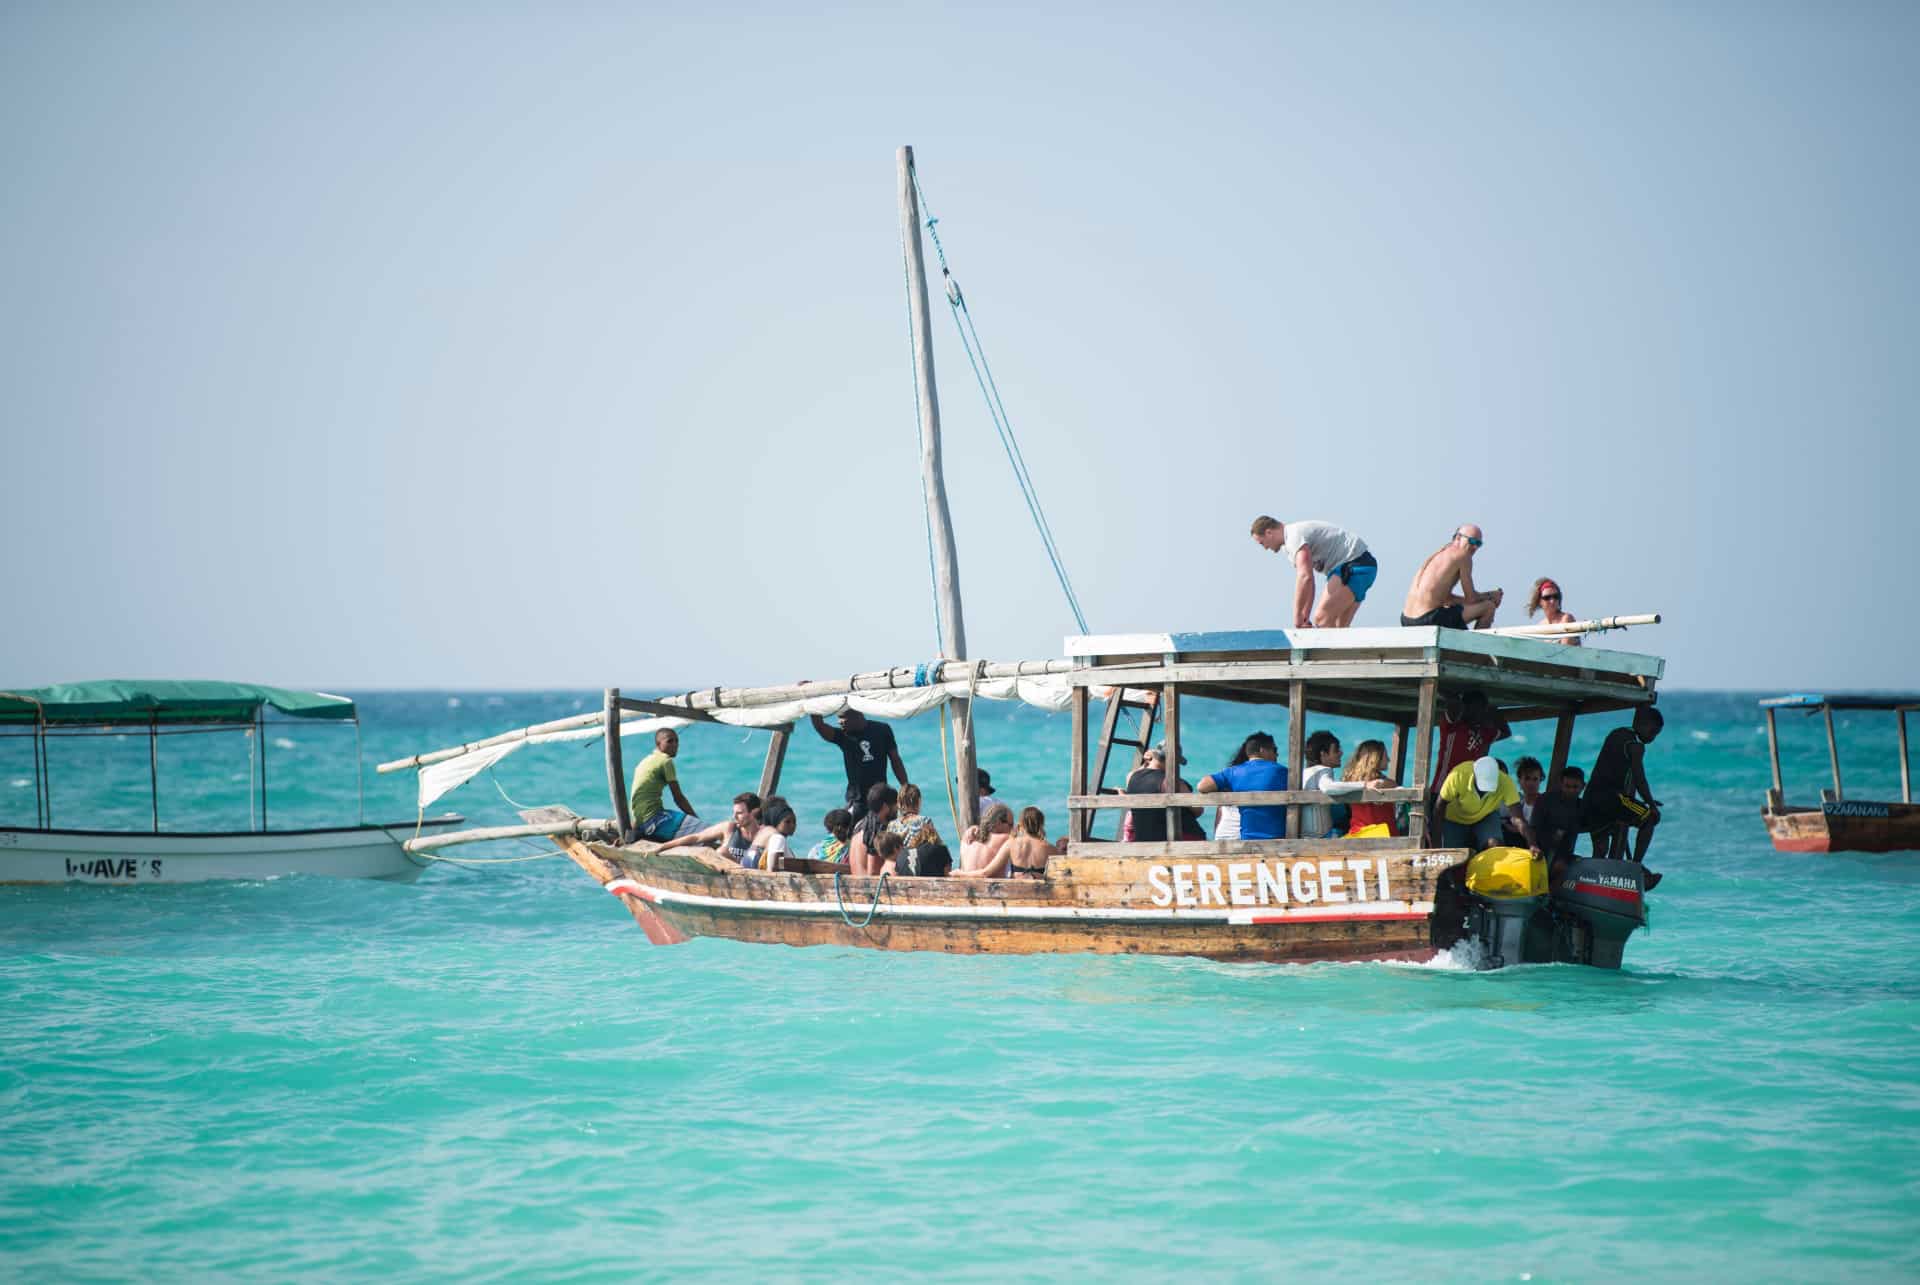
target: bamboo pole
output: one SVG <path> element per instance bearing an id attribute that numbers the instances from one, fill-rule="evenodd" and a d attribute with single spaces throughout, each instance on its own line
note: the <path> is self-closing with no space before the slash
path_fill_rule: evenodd
<path id="1" fill-rule="evenodd" d="M 1777 737 L 1775 709 L 1769 707 L 1764 710 L 1772 778 L 1772 787 L 1776 800 L 1782 797 L 1783 785 Z"/>
<path id="2" fill-rule="evenodd" d="M 402 845 L 407 852 L 422 852 L 444 847 L 509 838 L 567 836 L 597 839 L 604 839 L 616 823 L 610 820 L 575 818 L 565 821 L 480 828 L 459 831 L 441 835 L 424 836 L 404 841 Z"/>
<path id="3" fill-rule="evenodd" d="M 700 712 L 726 708 L 746 708 L 785 703 L 805 698 L 914 687 L 918 670 L 913 665 L 857 674 L 849 678 L 751 688 L 705 688 L 652 702 L 668 715 L 699 719 Z M 382 774 L 427 766 L 480 749 L 548 733 L 578 729 L 604 723 L 605 711 L 595 711 L 514 730 L 463 744 L 378 764 L 377 771 Z M 1044 676 L 1069 672 L 1076 666 L 1071 659 L 987 663 L 979 666 L 978 680 Z M 969 666 L 963 662 L 947 662 L 937 665 L 930 681 L 937 684 L 964 681 Z"/>
<path id="4" fill-rule="evenodd" d="M 919 406 L 922 472 L 934 566 L 935 590 L 939 601 L 943 651 L 948 659 L 961 660 L 967 656 L 957 555 L 942 470 L 940 424 L 925 271 L 912 147 L 902 146 L 897 153 L 898 189 L 903 243 L 909 279 L 909 305 Z M 970 701 L 957 698 L 953 703 L 958 781 L 956 795 L 960 815 L 954 820 L 961 831 L 974 824 L 977 816 L 978 786 Z"/>
<path id="5" fill-rule="evenodd" d="M 1603 617 L 1592 620 L 1546 624 L 1502 627 L 1489 629 L 1483 632 L 1504 636 L 1560 637 L 1581 635 L 1631 627 L 1659 624 L 1662 618 L 1659 613 Z"/>
<path id="6" fill-rule="evenodd" d="M 620 730 L 620 693 L 618 688 L 607 688 L 604 692 L 603 718 L 606 731 L 604 742 L 606 767 L 615 823 L 617 827 L 617 842 L 626 843 L 631 832 L 632 822 L 623 762 L 622 736 Z"/>
<path id="7" fill-rule="evenodd" d="M 1828 705 L 1823 707 L 1826 736 L 1834 785 L 1833 790 L 1834 800 L 1838 802 L 1844 799 L 1841 771 L 1837 751 L 1837 744 L 1833 720 L 1832 707 Z"/>
<path id="8" fill-rule="evenodd" d="M 1905 708 L 1896 711 L 1897 719 L 1902 801 L 1910 804 L 1912 800 L 1908 745 L 1908 734 Z"/>

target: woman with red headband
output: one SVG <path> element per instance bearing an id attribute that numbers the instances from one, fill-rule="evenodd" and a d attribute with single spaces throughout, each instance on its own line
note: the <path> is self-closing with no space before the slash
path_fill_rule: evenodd
<path id="1" fill-rule="evenodd" d="M 1563 624 L 1575 622 L 1576 617 L 1562 609 L 1562 589 L 1552 578 L 1542 577 L 1534 582 L 1527 606 L 1527 613 L 1530 619 L 1538 610 L 1545 609 L 1544 624 Z M 1569 635 L 1552 639 L 1562 645 L 1577 646 L 1582 645 L 1579 635 Z"/>

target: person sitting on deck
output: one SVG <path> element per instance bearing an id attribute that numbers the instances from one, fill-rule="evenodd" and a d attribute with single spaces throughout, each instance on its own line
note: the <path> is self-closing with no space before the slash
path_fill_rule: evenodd
<path id="1" fill-rule="evenodd" d="M 1458 765 L 1443 782 L 1439 796 L 1442 806 L 1442 846 L 1452 848 L 1463 847 L 1475 852 L 1503 843 L 1503 820 L 1513 821 L 1529 847 L 1538 852 L 1531 830 L 1519 807 L 1520 796 L 1516 784 L 1493 757 L 1483 757 L 1475 761 Z"/>
<path id="2" fill-rule="evenodd" d="M 1528 819 L 1541 850 L 1549 858 L 1549 881 L 1557 885 L 1567 863 L 1575 857 L 1575 842 L 1583 830 L 1583 811 L 1581 795 L 1585 785 L 1585 774 L 1579 767 L 1570 765 L 1563 770 L 1555 791 L 1541 796 Z"/>
<path id="3" fill-rule="evenodd" d="M 1187 793 L 1192 791 L 1191 785 L 1175 774 L 1173 786 L 1167 787 L 1165 747 L 1163 743 L 1145 749 L 1141 765 L 1128 779 L 1125 789 L 1126 794 Z M 1168 839 L 1165 808 L 1136 808 L 1126 811 L 1126 827 L 1121 836 L 1122 841 L 1163 842 Z M 1197 806 L 1182 809 L 1180 840 L 1204 840 L 1206 835 L 1197 822 L 1204 809 Z"/>
<path id="4" fill-rule="evenodd" d="M 1322 729 L 1307 736 L 1304 745 L 1305 764 L 1299 789 L 1328 793 L 1330 786 L 1339 788 L 1339 774 L 1343 753 L 1340 742 L 1332 732 Z M 1301 809 L 1301 838 L 1335 837 L 1344 831 L 1336 825 L 1335 804 L 1309 804 Z"/>
<path id="5" fill-rule="evenodd" d="M 1557 625 L 1575 622 L 1576 617 L 1562 609 L 1563 593 L 1557 582 L 1546 576 L 1534 581 L 1527 605 L 1527 614 L 1530 619 L 1541 607 L 1545 609 L 1544 623 Z M 1577 635 L 1565 635 L 1544 640 L 1568 646 L 1582 646 L 1582 639 Z"/>
<path id="6" fill-rule="evenodd" d="M 1349 627 L 1377 574 L 1377 562 L 1361 538 L 1342 528 L 1322 521 L 1308 520 L 1285 523 L 1264 514 L 1252 521 L 1252 536 L 1265 550 L 1282 553 L 1296 575 L 1291 616 L 1293 628 Z M 1316 609 L 1314 573 L 1326 576 L 1326 592 Z"/>
<path id="7" fill-rule="evenodd" d="M 1476 760 L 1488 754 L 1494 744 L 1512 735 L 1509 725 L 1490 704 L 1484 692 L 1477 688 L 1448 696 L 1439 725 L 1438 747 L 1432 779 L 1429 784 L 1429 832 L 1426 842 L 1433 843 L 1439 839 L 1438 817 L 1440 810 L 1437 802 L 1440 785 L 1459 764 Z"/>
<path id="8" fill-rule="evenodd" d="M 898 795 L 891 787 L 879 782 L 870 787 L 864 801 L 864 812 L 855 829 L 849 857 L 850 874 L 864 876 L 878 875 L 881 869 L 880 839 L 888 833 L 888 827 L 895 814 Z"/>
<path id="9" fill-rule="evenodd" d="M 1282 791 L 1288 790 L 1288 773 L 1285 767 L 1277 763 L 1277 746 L 1273 737 L 1265 732 L 1256 732 L 1243 744 L 1248 756 L 1246 762 L 1204 777 L 1197 786 L 1200 793 L 1223 792 Z M 1286 837 L 1286 808 L 1282 805 L 1240 805 L 1240 838 L 1247 840 L 1277 839 Z"/>
<path id="10" fill-rule="evenodd" d="M 1216 808 L 1215 826 L 1213 837 L 1215 841 L 1231 840 L 1240 838 L 1240 818 L 1238 806 L 1222 804 Z M 1240 766 L 1248 760 L 1247 739 L 1243 740 L 1229 764 L 1229 769 Z"/>
<path id="11" fill-rule="evenodd" d="M 1543 796 L 1541 788 L 1544 777 L 1544 767 L 1536 757 L 1524 756 L 1517 760 L 1512 773 L 1521 796 L 1520 807 L 1525 819 L 1538 832 L 1535 810 Z"/>
<path id="12" fill-rule="evenodd" d="M 905 850 L 900 836 L 890 831 L 882 831 L 877 838 L 872 857 L 870 875 L 877 876 L 893 871 L 896 862 Z"/>
<path id="13" fill-rule="evenodd" d="M 1396 784 L 1386 773 L 1388 754 L 1385 743 L 1374 738 L 1361 742 L 1345 768 L 1343 779 L 1347 784 L 1376 789 L 1394 789 Z M 1400 834 L 1397 804 L 1356 802 L 1351 804 L 1347 837 L 1388 837 Z"/>
<path id="14" fill-rule="evenodd" d="M 1480 527 L 1467 523 L 1456 530 L 1448 543 L 1425 560 L 1409 587 L 1400 621 L 1402 626 L 1435 626 L 1459 629 L 1489 627 L 1503 598 L 1503 590 L 1477 591 L 1472 583 L 1472 560 L 1484 541 Z"/>
<path id="15" fill-rule="evenodd" d="M 733 799 L 731 817 L 726 821 L 698 831 L 678 836 L 661 846 L 662 851 L 676 847 L 717 844 L 723 852 L 742 864 L 751 850 L 752 842 L 762 825 L 761 815 L 762 799 L 754 792 L 742 792 Z"/>
<path id="16" fill-rule="evenodd" d="M 1046 838 L 1044 814 L 1038 808 L 1026 807 L 1020 814 L 1017 830 L 984 865 L 977 869 L 956 871 L 956 877 L 988 879 L 995 878 L 1044 878 L 1049 857 L 1057 850 Z"/>
<path id="17" fill-rule="evenodd" d="M 994 795 L 990 773 L 984 769 L 976 769 L 978 785 L 978 794 L 977 807 L 982 816 L 992 807 L 1002 802 Z"/>
<path id="18" fill-rule="evenodd" d="M 832 862 L 846 862 L 855 822 L 846 809 L 835 808 L 826 813 L 823 819 L 823 825 L 830 836 L 814 846 L 808 853 L 809 859 Z"/>
<path id="19" fill-rule="evenodd" d="M 920 788 L 910 783 L 900 787 L 897 796 L 897 808 L 895 816 L 888 824 L 889 831 L 900 835 L 905 848 L 912 849 L 942 843 L 932 819 L 921 814 L 922 796 Z"/>
<path id="20" fill-rule="evenodd" d="M 635 837 L 661 843 L 676 838 L 683 832 L 697 827 L 693 806 L 682 792 L 674 762 L 679 748 L 679 735 L 674 729 L 666 728 L 655 732 L 655 750 L 643 759 L 635 769 L 630 795 L 630 814 Z M 663 807 L 663 793 L 670 791 L 679 811 Z"/>
<path id="21" fill-rule="evenodd" d="M 1659 736 L 1664 724 L 1664 717 L 1650 705 L 1636 708 L 1630 726 L 1615 729 L 1607 735 L 1593 769 L 1584 800 L 1583 825 L 1592 835 L 1594 859 L 1628 859 L 1643 863 L 1654 830 L 1661 818 L 1659 803 L 1653 798 L 1644 773 L 1644 748 Z M 1626 837 L 1629 827 L 1638 830 L 1630 859 L 1627 852 Z M 1652 890 L 1660 875 L 1648 872 L 1647 889 Z"/>
<path id="22" fill-rule="evenodd" d="M 866 815 L 866 801 L 873 786 L 886 784 L 889 764 L 903 787 L 910 781 L 890 725 L 869 719 L 857 710 L 848 708 L 839 715 L 839 727 L 830 727 L 822 717 L 812 714 L 809 719 L 818 735 L 839 747 L 843 755 L 846 784 L 846 807 L 857 823 Z"/>
<path id="23" fill-rule="evenodd" d="M 744 866 L 772 871 L 783 869 L 783 859 L 793 854 L 788 841 L 797 828 L 797 815 L 785 799 L 778 796 L 770 796 L 765 801 L 761 812 L 762 826 L 755 836 L 748 857 L 741 862 Z"/>
<path id="24" fill-rule="evenodd" d="M 990 863 L 1012 836 L 1015 826 L 1012 810 L 1005 804 L 997 801 L 987 806 L 978 825 L 968 828 L 963 837 L 961 852 L 961 875 L 967 875 L 977 871 Z"/>

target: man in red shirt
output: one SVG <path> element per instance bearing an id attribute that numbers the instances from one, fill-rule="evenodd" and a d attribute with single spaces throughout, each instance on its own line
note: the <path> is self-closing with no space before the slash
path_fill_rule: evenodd
<path id="1" fill-rule="evenodd" d="M 1493 744 L 1512 735 L 1509 725 L 1489 703 L 1484 692 L 1476 688 L 1447 696 L 1439 728 L 1439 742 L 1433 777 L 1429 784 L 1428 821 L 1428 843 L 1433 846 L 1439 833 L 1437 796 L 1441 784 L 1452 769 L 1462 762 L 1472 762 L 1489 755 Z"/>

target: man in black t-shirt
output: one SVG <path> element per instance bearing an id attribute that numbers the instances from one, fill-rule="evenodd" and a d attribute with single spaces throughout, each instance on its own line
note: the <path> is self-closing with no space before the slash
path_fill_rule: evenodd
<path id="1" fill-rule="evenodd" d="M 1193 787 L 1176 775 L 1173 789 L 1166 788 L 1165 754 L 1164 743 L 1144 751 L 1142 765 L 1128 779 L 1125 790 L 1128 794 L 1190 793 Z M 1167 840 L 1166 809 L 1162 808 L 1129 809 L 1132 840 L 1136 842 L 1160 842 Z M 1206 838 L 1197 821 L 1203 809 L 1194 807 L 1183 810 L 1181 840 Z"/>
<path id="2" fill-rule="evenodd" d="M 857 823 L 867 814 L 867 793 L 874 784 L 886 784 L 889 763 L 901 786 L 910 781 L 891 729 L 887 724 L 867 718 L 857 710 L 849 708 L 840 714 L 838 728 L 831 726 L 819 715 L 810 716 L 813 727 L 823 739 L 838 746 L 842 752 L 847 782 L 845 794 L 847 809 Z"/>
<path id="3" fill-rule="evenodd" d="M 1555 790 L 1542 793 L 1535 805 L 1531 828 L 1543 854 L 1548 858 L 1550 883 L 1557 884 L 1567 862 L 1573 858 L 1575 841 L 1583 831 L 1583 809 L 1581 797 L 1586 775 L 1578 766 L 1565 767 Z"/>

